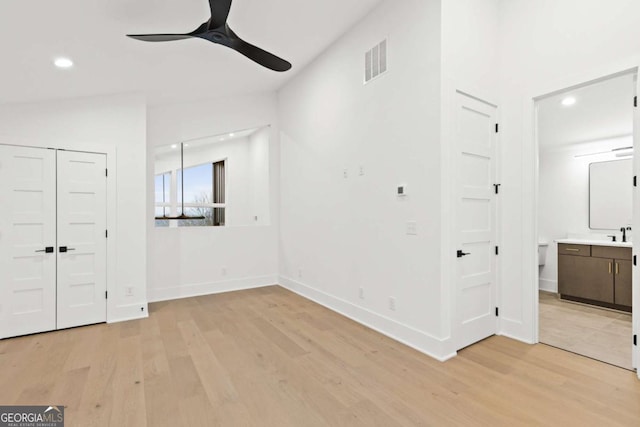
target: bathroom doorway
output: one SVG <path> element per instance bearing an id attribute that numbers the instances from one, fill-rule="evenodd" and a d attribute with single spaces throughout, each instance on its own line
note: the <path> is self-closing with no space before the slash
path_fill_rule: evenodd
<path id="1" fill-rule="evenodd" d="M 539 315 L 539 342 L 550 345 L 626 369 L 633 370 L 632 328 L 632 248 L 634 128 L 634 98 L 638 74 L 634 71 L 554 93 L 536 100 L 538 155 Z"/>

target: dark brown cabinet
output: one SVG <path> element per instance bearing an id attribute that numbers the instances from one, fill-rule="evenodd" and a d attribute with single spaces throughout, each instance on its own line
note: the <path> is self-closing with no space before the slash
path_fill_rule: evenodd
<path id="1" fill-rule="evenodd" d="M 631 261 L 631 248 L 565 244 L 558 244 L 558 285 L 561 298 L 581 302 L 629 311 L 631 311 L 632 300 L 631 295 L 632 274 Z"/>
<path id="2" fill-rule="evenodd" d="M 616 260 L 615 293 L 614 291 L 615 299 L 614 304 L 631 307 L 632 305 L 632 261 L 628 260 Z"/>

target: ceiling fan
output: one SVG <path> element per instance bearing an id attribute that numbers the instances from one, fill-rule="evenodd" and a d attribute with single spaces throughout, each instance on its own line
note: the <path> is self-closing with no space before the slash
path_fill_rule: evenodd
<path id="1" fill-rule="evenodd" d="M 288 71 L 292 66 L 289 62 L 251 44 L 243 40 L 235 34 L 227 24 L 227 19 L 230 11 L 232 0 L 209 0 L 211 14 L 211 18 L 191 33 L 181 34 L 131 34 L 126 36 L 139 40 L 151 42 L 160 42 L 180 40 L 191 38 L 199 38 L 228 47 L 240 53 L 248 58 L 265 67 L 278 72 Z"/>

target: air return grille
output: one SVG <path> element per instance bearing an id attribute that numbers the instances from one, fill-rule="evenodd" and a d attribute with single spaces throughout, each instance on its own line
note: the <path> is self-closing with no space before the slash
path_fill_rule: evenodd
<path id="1" fill-rule="evenodd" d="M 370 81 L 385 73 L 387 70 L 387 41 L 386 39 L 365 53 L 365 83 Z"/>

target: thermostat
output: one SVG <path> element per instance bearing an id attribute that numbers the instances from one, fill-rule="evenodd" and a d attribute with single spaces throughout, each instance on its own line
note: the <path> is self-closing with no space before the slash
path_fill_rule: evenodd
<path id="1" fill-rule="evenodd" d="M 407 188 L 406 184 L 402 184 L 397 187 L 397 196 L 402 197 L 406 196 L 407 194 Z"/>

